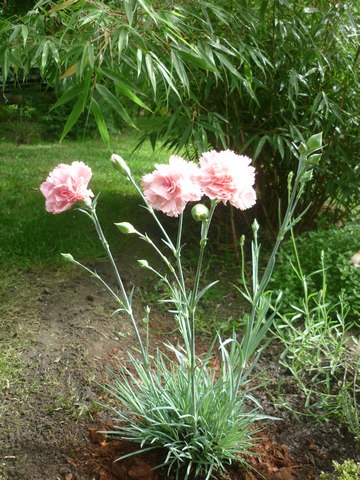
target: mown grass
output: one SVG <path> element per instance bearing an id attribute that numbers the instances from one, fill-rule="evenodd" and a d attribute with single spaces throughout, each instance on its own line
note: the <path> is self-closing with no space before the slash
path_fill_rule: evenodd
<path id="1" fill-rule="evenodd" d="M 82 141 L 67 141 L 61 144 L 16 145 L 4 142 L 0 146 L 0 188 L 2 200 L 2 207 L 0 213 L 0 261 L 3 269 L 26 267 L 30 265 L 47 265 L 60 262 L 60 252 L 70 252 L 81 259 L 96 258 L 102 255 L 102 248 L 88 219 L 75 209 L 56 215 L 46 213 L 44 205 L 44 199 L 39 190 L 39 186 L 46 178 L 49 172 L 59 163 L 70 163 L 74 160 L 82 160 L 92 168 L 93 176 L 90 187 L 96 195 L 100 193 L 98 212 L 109 240 L 117 250 L 121 250 L 127 240 L 117 231 L 113 224 L 120 221 L 130 221 L 138 225 L 146 225 L 147 213 L 138 207 L 141 202 L 125 178 L 111 166 L 110 153 L 100 140 L 93 139 Z M 143 146 L 141 150 L 132 153 L 137 141 L 135 134 L 127 134 L 113 140 L 114 151 L 124 157 L 128 162 L 136 178 L 151 170 L 155 162 L 164 161 L 168 156 L 167 152 L 153 153 L 149 144 Z"/>

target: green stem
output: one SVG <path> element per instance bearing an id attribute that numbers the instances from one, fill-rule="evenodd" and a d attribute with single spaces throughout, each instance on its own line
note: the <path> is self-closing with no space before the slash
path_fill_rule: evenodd
<path id="1" fill-rule="evenodd" d="M 201 234 L 199 255 L 198 260 L 193 289 L 190 297 L 189 308 L 189 317 L 191 337 L 190 340 L 190 347 L 191 349 L 188 355 L 190 354 L 190 367 L 189 371 L 193 413 L 194 417 L 194 428 L 196 433 L 197 427 L 197 401 L 195 393 L 196 389 L 195 384 L 196 354 L 195 327 L 195 322 L 197 302 L 197 298 L 201 274 L 205 249 L 207 242 L 207 237 L 213 214 L 217 205 L 218 201 L 212 201 L 208 219 L 201 224 Z"/>
<path id="2" fill-rule="evenodd" d="M 180 280 L 182 291 L 184 298 L 185 302 L 186 300 L 186 291 L 182 265 L 181 260 L 181 241 L 182 237 L 183 221 L 183 214 L 181 214 L 179 218 L 178 229 L 177 237 L 176 250 L 176 259 L 178 272 L 178 276 Z"/>
<path id="3" fill-rule="evenodd" d="M 275 264 L 276 255 L 285 235 L 291 227 L 293 215 L 299 200 L 303 188 L 302 177 L 304 170 L 305 157 L 301 155 L 298 166 L 298 168 L 293 187 L 289 196 L 287 209 L 277 235 L 275 244 L 264 272 L 259 284 L 256 278 L 254 281 L 254 288 L 252 302 L 252 307 L 249 320 L 244 348 L 243 363 L 242 368 L 244 368 L 249 356 L 250 344 L 254 337 L 254 330 L 261 328 L 261 321 L 256 321 L 260 300 L 266 289 L 271 277 Z M 255 232 L 255 239 L 252 262 L 257 265 L 259 260 L 258 256 L 259 252 L 257 245 L 257 232 Z"/>
<path id="4" fill-rule="evenodd" d="M 121 293 L 122 300 L 125 310 L 129 316 L 131 320 L 144 362 L 144 366 L 146 370 L 149 370 L 148 356 L 143 344 L 136 322 L 132 309 L 130 301 L 125 289 L 119 272 L 115 261 L 113 256 L 109 245 L 106 239 L 99 221 L 96 212 L 96 208 L 93 204 L 89 207 L 90 211 L 90 216 L 95 226 L 97 233 L 102 244 L 107 254 L 114 272 L 115 276 L 119 289 Z"/>

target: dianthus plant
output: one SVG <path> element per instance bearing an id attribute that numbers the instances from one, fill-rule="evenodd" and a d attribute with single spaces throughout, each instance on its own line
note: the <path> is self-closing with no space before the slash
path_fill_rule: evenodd
<path id="1" fill-rule="evenodd" d="M 273 270 L 277 250 L 286 233 L 301 217 L 294 218 L 294 212 L 307 181 L 311 179 L 312 167 L 320 158 L 321 137 L 319 133 L 298 147 L 298 170 L 288 178 L 288 203 L 269 261 L 261 276 L 259 270 L 258 223 L 253 223 L 252 258 L 252 283 L 247 285 L 242 265 L 243 294 L 251 308 L 250 315 L 243 332 L 235 332 L 226 340 L 217 335 L 209 349 L 203 356 L 197 356 L 195 329 L 198 303 L 203 296 L 214 284 L 201 286 L 202 264 L 213 214 L 219 202 L 228 203 L 242 210 L 250 208 L 256 201 L 255 184 L 255 170 L 250 159 L 228 150 L 219 152 L 213 151 L 203 153 L 197 165 L 172 155 L 168 164 L 155 165 L 155 170 L 142 178 L 142 188 L 136 183 L 126 162 L 115 153 L 111 158 L 114 165 L 131 183 L 142 199 L 146 208 L 160 229 L 163 243 L 161 248 L 147 235 L 126 222 L 116 224 L 122 233 L 134 235 L 151 245 L 163 262 L 165 271 L 158 271 L 145 260 L 139 260 L 140 266 L 149 270 L 167 286 L 171 308 L 177 322 L 181 340 L 180 344 L 165 343 L 154 355 L 150 355 L 148 342 L 142 338 L 132 305 L 133 292 L 127 292 L 122 281 L 121 272 L 114 259 L 96 214 L 96 199 L 88 186 L 92 173 L 90 168 L 81 162 L 74 162 L 70 165 L 60 164 L 50 174 L 40 188 L 46 199 L 46 210 L 56 214 L 67 210 L 78 202 L 82 202 L 80 210 L 91 219 L 110 261 L 117 283 L 117 288 L 113 289 L 96 273 L 78 262 L 69 254 L 63 254 L 65 258 L 85 269 L 106 287 L 119 304 L 119 310 L 130 317 L 138 344 L 138 355 L 129 354 L 131 368 L 121 365 L 108 389 L 117 400 L 115 409 L 116 425 L 111 433 L 139 444 L 141 451 L 163 447 L 167 453 L 163 464 L 179 478 L 203 476 L 207 479 L 224 470 L 229 463 L 250 452 L 256 437 L 254 423 L 266 417 L 252 393 L 251 373 L 261 352 L 262 342 L 270 326 L 274 314 L 267 286 Z M 193 281 L 185 280 L 182 264 L 183 228 L 183 212 L 189 202 L 198 202 L 204 197 L 208 198 L 192 207 L 193 220 L 201 223 L 198 261 Z M 156 211 L 178 218 L 178 234 L 174 241 L 168 235 Z M 220 372 L 215 373 L 210 363 L 214 355 L 219 355 L 221 360 Z"/>

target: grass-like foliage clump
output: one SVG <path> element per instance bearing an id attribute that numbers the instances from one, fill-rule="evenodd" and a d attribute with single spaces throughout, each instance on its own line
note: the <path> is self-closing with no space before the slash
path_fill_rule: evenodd
<path id="1" fill-rule="evenodd" d="M 225 345 L 220 344 L 222 359 L 221 369 L 217 372 L 209 363 L 210 353 L 202 360 L 198 357 L 199 367 L 195 370 L 194 393 L 189 386 L 189 364 L 185 350 L 169 345 L 169 356 L 158 350 L 151 370 L 147 372 L 142 363 L 130 356 L 131 368 L 122 368 L 114 377 L 114 383 L 109 389 L 114 398 L 118 400 L 120 405 L 126 405 L 127 412 L 114 408 L 117 421 L 124 421 L 112 433 L 126 438 L 147 449 L 164 448 L 167 452 L 164 456 L 164 463 L 168 470 L 185 474 L 185 478 L 192 472 L 196 476 L 203 474 L 209 479 L 214 472 L 223 472 L 228 464 L 240 458 L 238 452 L 244 454 L 249 453 L 255 442 L 254 436 L 257 431 L 253 426 L 255 422 L 264 418 L 249 391 L 245 393 L 246 385 L 249 381 L 247 375 L 239 376 L 236 373 L 239 367 L 239 345 L 234 338 L 228 351 Z M 245 405 L 245 401 L 253 401 L 255 408 L 251 410 Z M 195 395 L 196 412 L 191 414 Z"/>

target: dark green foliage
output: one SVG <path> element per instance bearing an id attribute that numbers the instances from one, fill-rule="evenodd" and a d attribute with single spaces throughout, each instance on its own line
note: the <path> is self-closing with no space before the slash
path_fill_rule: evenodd
<path id="1" fill-rule="evenodd" d="M 3 0 L 2 4 L 0 7 L 0 17 L 10 17 L 16 15 L 22 15 L 29 11 L 35 4 L 37 0 Z"/>
<path id="2" fill-rule="evenodd" d="M 324 250 L 324 263 L 326 268 L 327 288 L 326 296 L 329 303 L 333 306 L 339 302 L 339 294 L 344 291 L 344 299 L 348 304 L 350 308 L 348 316 L 348 321 L 354 320 L 359 322 L 360 310 L 360 269 L 353 266 L 350 259 L 360 248 L 360 223 L 354 222 L 342 228 L 336 228 L 303 234 L 296 238 L 296 244 L 303 273 L 307 276 L 308 292 L 315 292 L 320 291 L 322 287 L 322 275 L 319 271 L 321 267 L 321 251 Z M 271 289 L 283 291 L 283 304 L 282 311 L 285 312 L 290 304 L 298 305 L 303 295 L 302 285 L 290 264 L 290 260 L 295 264 L 295 259 L 291 239 L 282 245 L 277 264 L 273 276 Z"/>

